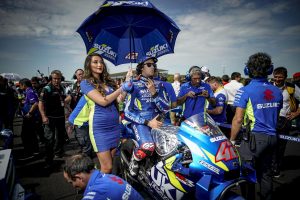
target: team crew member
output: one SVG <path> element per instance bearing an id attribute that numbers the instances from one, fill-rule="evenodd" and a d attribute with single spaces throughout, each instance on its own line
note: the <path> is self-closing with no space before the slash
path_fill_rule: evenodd
<path id="1" fill-rule="evenodd" d="M 90 108 L 88 103 L 86 102 L 89 100 L 86 96 L 82 96 L 79 101 L 78 101 L 76 106 L 73 110 L 69 117 L 69 121 L 74 127 L 75 136 L 81 148 L 82 153 L 87 155 L 91 157 L 92 159 L 92 147 L 89 135 L 88 119 L 90 112 Z"/>
<path id="2" fill-rule="evenodd" d="M 292 127 L 292 120 L 296 118 L 296 117 L 300 115 L 300 106 L 297 102 L 300 102 L 300 90 L 298 86 L 294 84 L 286 81 L 288 73 L 286 67 L 277 67 L 273 73 L 273 78 L 274 82 L 273 85 L 277 87 L 282 91 L 283 99 L 283 107 L 280 111 L 280 115 L 279 120 L 277 125 L 277 129 L 280 134 L 289 135 L 290 131 Z M 274 158 L 274 172 L 273 176 L 277 179 L 280 175 L 280 170 L 283 160 L 285 150 L 287 142 L 287 140 L 278 140 L 277 150 Z"/>
<path id="3" fill-rule="evenodd" d="M 70 98 L 71 96 L 70 107 L 72 111 L 72 112 L 69 117 L 69 121 L 73 126 L 69 127 L 74 130 L 73 131 L 75 137 L 81 149 L 81 152 L 89 156 L 92 156 L 92 146 L 90 141 L 88 123 L 88 118 L 86 121 L 82 122 L 81 117 L 82 119 L 82 112 L 87 111 L 85 110 L 81 110 L 83 106 L 87 105 L 85 100 L 85 104 L 80 105 L 77 109 L 76 107 L 81 99 L 83 95 L 82 90 L 81 92 L 80 84 L 82 80 L 84 75 L 84 71 L 81 69 L 77 69 L 74 74 L 73 78 L 76 78 L 76 82 L 72 85 L 70 91 L 69 89 Z M 90 112 L 86 113 L 83 114 L 87 114 L 87 118 L 89 113 Z"/>
<path id="4" fill-rule="evenodd" d="M 80 68 L 75 71 L 73 78 L 76 78 L 76 80 L 74 84 L 72 84 L 70 90 L 69 89 L 68 94 L 70 94 L 71 100 L 70 104 L 70 108 L 73 110 L 75 108 L 81 97 L 82 96 L 83 96 L 80 86 L 80 84 L 82 80 L 84 75 L 84 71 Z"/>
<path id="5" fill-rule="evenodd" d="M 138 162 L 145 158 L 147 156 L 151 156 L 155 148 L 153 140 L 151 136 L 150 132 L 152 128 L 158 128 L 163 125 L 157 118 L 159 114 L 169 109 L 169 103 L 165 94 L 165 89 L 162 82 L 157 80 L 153 80 L 153 77 L 157 69 L 157 64 L 156 66 L 157 59 L 154 57 L 143 57 L 140 61 L 136 68 L 137 75 L 139 76 L 139 80 L 133 83 L 133 88 L 130 92 L 129 90 L 130 96 L 125 109 L 125 119 L 132 122 L 131 124 L 132 130 L 133 130 L 137 141 L 139 145 L 139 148 L 135 149 L 130 163 L 129 171 L 132 176 L 137 176 L 139 168 Z"/>
<path id="6" fill-rule="evenodd" d="M 38 115 L 39 115 L 38 110 L 38 97 L 36 93 L 34 91 L 31 84 L 30 80 L 26 78 L 19 80 L 20 85 L 20 89 L 21 89 L 26 92 L 25 93 L 25 100 L 22 109 L 22 113 L 23 119 L 21 135 L 22 140 L 24 148 L 24 157 L 20 159 L 27 160 L 25 159 L 32 158 L 34 154 L 38 154 L 39 152 L 39 147 L 37 137 L 35 130 L 35 121 Z"/>
<path id="7" fill-rule="evenodd" d="M 143 199 L 139 193 L 128 183 L 124 180 L 117 176 L 110 174 L 105 174 L 94 168 L 95 164 L 90 158 L 85 155 L 75 155 L 68 158 L 66 161 L 64 168 L 64 178 L 75 188 L 80 190 L 84 190 L 83 200 L 100 200 L 104 199 L 117 200 L 141 200 Z"/>
<path id="8" fill-rule="evenodd" d="M 293 82 L 299 89 L 300 87 L 300 72 L 297 72 L 293 74 Z M 300 116 L 299 116 L 295 119 L 296 123 L 296 130 L 300 130 Z M 299 110 L 300 105 L 298 108 Z M 299 102 L 300 104 L 300 101 Z"/>
<path id="9" fill-rule="evenodd" d="M 122 87 L 118 88 L 114 80 L 110 78 L 106 65 L 100 55 L 96 53 L 92 53 L 86 57 L 84 67 L 85 72 L 84 79 L 80 84 L 82 92 L 88 97 L 88 106 L 90 107 L 89 120 L 89 133 L 93 148 L 96 153 L 100 163 L 102 173 L 111 173 L 112 169 L 112 158 L 116 151 L 120 136 L 119 115 L 117 107 L 117 99 L 121 92 L 127 90 L 132 84 L 128 82 L 123 83 Z"/>
<path id="10" fill-rule="evenodd" d="M 202 73 L 200 68 L 196 66 L 192 66 L 189 70 L 188 74 L 186 78 L 189 82 L 184 83 L 181 87 L 178 95 L 177 102 L 178 105 L 183 105 L 183 116 L 185 119 L 190 117 L 191 116 L 205 111 L 206 105 L 206 99 L 213 107 L 215 104 L 215 98 L 213 94 L 213 92 L 210 86 L 206 83 L 202 81 L 201 82 Z"/>
<path id="11" fill-rule="evenodd" d="M 268 83 L 267 77 L 273 72 L 273 67 L 271 59 L 269 55 L 265 53 L 257 53 L 249 57 L 244 73 L 253 79 L 248 85 L 239 89 L 235 97 L 234 104 L 236 107 L 235 115 L 232 122 L 232 126 L 230 140 L 234 142 L 244 120 L 249 121 L 250 130 L 249 135 L 244 136 L 240 148 L 240 154 L 243 161 L 250 162 L 254 167 L 256 169 L 258 182 L 260 185 L 260 191 L 261 199 L 268 200 L 272 199 L 272 187 L 273 189 L 271 164 L 272 158 L 272 152 L 275 151 L 275 147 L 277 142 L 276 131 L 276 126 L 280 109 L 282 108 L 283 98 L 280 90 L 269 82 Z M 249 194 L 255 195 L 255 188 L 253 185 Z M 247 199 L 253 199 L 256 197 L 252 196 Z"/>
<path id="12" fill-rule="evenodd" d="M 44 130 L 41 116 L 39 113 L 37 117 L 36 115 L 35 126 L 35 131 L 37 134 L 39 139 L 39 143 L 42 144 L 46 143 L 45 142 L 44 135 Z M 31 78 L 31 81 L 32 87 L 34 91 L 37 95 L 39 98 L 41 93 L 44 86 L 41 83 L 41 79 L 35 76 Z"/>
<path id="13" fill-rule="evenodd" d="M 223 87 L 221 78 L 212 76 L 212 77 L 209 78 L 208 82 L 214 92 L 214 95 L 216 99 L 216 104 L 217 105 L 213 106 L 209 104 L 208 108 L 207 113 L 210 114 L 213 119 L 217 122 L 222 123 L 226 123 L 227 119 L 226 118 L 226 112 L 227 102 L 228 98 L 226 90 Z"/>
<path id="14" fill-rule="evenodd" d="M 240 89 L 244 85 L 240 82 L 241 80 L 241 74 L 238 72 L 233 72 L 231 75 L 231 81 L 225 85 L 224 84 L 224 88 L 227 92 L 228 96 L 228 104 L 226 112 L 227 117 L 227 121 L 228 123 L 232 123 L 232 120 L 235 112 L 235 108 L 233 105 L 235 96 L 239 88 Z"/>
<path id="15" fill-rule="evenodd" d="M 50 168 L 53 163 L 54 154 L 59 157 L 62 157 L 64 152 L 63 147 L 64 143 L 65 129 L 65 114 L 64 110 L 66 95 L 64 87 L 61 84 L 62 73 L 58 70 L 51 71 L 50 79 L 50 83 L 43 88 L 40 95 L 39 104 L 39 109 L 42 119 L 44 126 L 45 142 L 46 158 L 45 156 L 46 162 L 46 168 Z"/>

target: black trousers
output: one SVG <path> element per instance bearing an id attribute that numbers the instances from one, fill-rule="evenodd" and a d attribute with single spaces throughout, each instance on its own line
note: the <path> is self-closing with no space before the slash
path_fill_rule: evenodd
<path id="1" fill-rule="evenodd" d="M 38 135 L 39 142 L 45 143 L 43 142 L 45 142 L 44 135 L 44 130 L 42 120 L 40 116 L 35 120 L 35 130 L 37 137 Z"/>
<path id="2" fill-rule="evenodd" d="M 66 118 L 63 117 L 59 118 L 49 118 L 49 124 L 44 124 L 44 128 L 45 148 L 45 159 L 47 164 L 52 164 L 54 156 L 54 152 L 56 154 L 61 154 L 63 153 L 63 149 L 65 132 L 65 119 Z"/>
<path id="3" fill-rule="evenodd" d="M 288 140 L 279 139 L 278 137 L 278 142 L 276 146 L 276 151 L 274 151 L 273 156 L 273 168 L 274 172 L 279 173 L 282 169 L 283 162 L 284 156 L 285 151 Z M 278 122 L 278 126 L 280 126 L 278 130 L 278 133 L 282 135 L 290 135 L 291 126 L 292 124 L 290 120 L 288 120 L 284 117 L 280 117 Z"/>
<path id="4" fill-rule="evenodd" d="M 226 109 L 226 113 L 227 123 L 231 124 L 232 122 L 232 120 L 235 114 L 236 107 L 230 104 L 228 104 Z"/>
<path id="5" fill-rule="evenodd" d="M 272 155 L 276 148 L 277 140 L 277 136 L 271 136 L 266 134 L 260 133 L 252 133 L 249 141 L 242 140 L 239 151 L 242 159 L 245 162 L 250 162 L 256 171 L 257 179 L 260 186 L 260 191 L 261 199 L 268 200 L 272 199 L 273 184 L 272 177 L 272 159 L 273 155 Z M 248 194 L 253 195 L 246 198 L 248 199 L 255 199 L 255 187 L 256 186 L 252 185 Z"/>
<path id="6" fill-rule="evenodd" d="M 35 152 L 39 152 L 39 148 L 38 141 L 35 129 L 35 120 L 33 117 L 29 118 L 24 117 L 23 120 L 21 135 L 22 142 L 24 147 L 24 154 L 28 155 L 32 155 Z"/>
<path id="7" fill-rule="evenodd" d="M 74 134 L 76 139 L 78 143 L 81 148 L 82 152 L 83 153 L 91 157 L 92 157 L 92 147 L 89 135 L 89 128 L 88 126 L 84 126 L 78 127 L 79 126 L 74 126 Z"/>

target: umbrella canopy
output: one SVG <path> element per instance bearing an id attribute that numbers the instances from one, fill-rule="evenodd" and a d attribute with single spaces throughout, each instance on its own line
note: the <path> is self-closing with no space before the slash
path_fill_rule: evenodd
<path id="1" fill-rule="evenodd" d="M 150 2 L 145 0 L 125 1 L 107 0 L 100 6 L 99 10 L 94 13 L 85 20 L 78 29 L 77 31 L 82 37 L 86 47 L 87 53 L 97 52 L 115 65 L 136 62 L 141 58 L 146 56 L 153 57 L 157 57 L 174 52 L 175 41 L 180 30 L 173 20 L 159 10 Z"/>
<path id="2" fill-rule="evenodd" d="M 15 73 L 1 73 L 0 75 L 5 78 L 9 80 L 10 81 L 20 81 L 22 78 L 19 74 Z"/>

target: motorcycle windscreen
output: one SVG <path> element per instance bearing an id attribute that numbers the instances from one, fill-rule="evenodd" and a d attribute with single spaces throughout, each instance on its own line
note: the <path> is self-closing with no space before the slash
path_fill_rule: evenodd
<path id="1" fill-rule="evenodd" d="M 208 136 L 214 136 L 212 137 L 224 135 L 223 134 L 221 130 L 220 130 L 218 126 L 215 122 L 207 113 L 203 112 L 192 116 L 186 119 L 184 122 L 185 123 L 190 127 L 196 129 L 194 130 L 198 130 L 198 134 L 204 134 Z"/>

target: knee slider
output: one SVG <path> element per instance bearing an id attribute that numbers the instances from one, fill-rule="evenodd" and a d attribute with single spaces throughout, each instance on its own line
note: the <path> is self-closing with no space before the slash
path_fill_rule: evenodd
<path id="1" fill-rule="evenodd" d="M 140 149 L 148 156 L 151 156 L 153 153 L 155 149 L 155 147 L 154 143 L 145 143 L 143 144 L 142 144 Z"/>
<path id="2" fill-rule="evenodd" d="M 136 154 L 134 154 L 136 159 L 139 160 L 141 160 L 148 156 L 151 156 L 153 153 L 155 149 L 155 147 L 154 143 L 145 143 L 141 145 L 139 149 L 134 153 Z"/>

